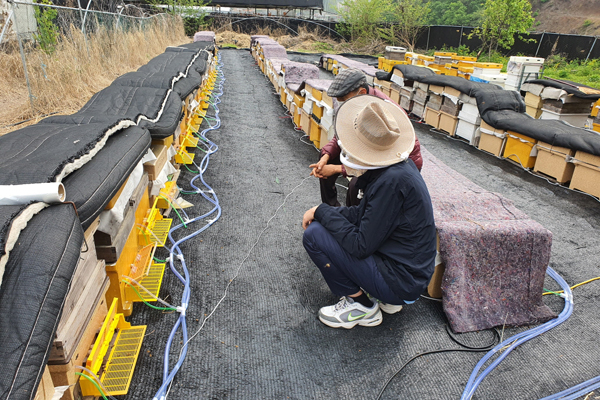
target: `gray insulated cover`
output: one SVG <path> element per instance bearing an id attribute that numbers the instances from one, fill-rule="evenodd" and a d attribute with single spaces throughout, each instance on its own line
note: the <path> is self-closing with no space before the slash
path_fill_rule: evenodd
<path id="1" fill-rule="evenodd" d="M 491 111 L 510 110 L 519 113 L 525 113 L 525 104 L 519 92 L 508 90 L 489 88 L 480 88 L 472 91 L 472 97 L 476 97 L 479 112 L 482 117 L 488 112 Z"/>
<path id="2" fill-rule="evenodd" d="M 194 69 L 201 74 L 203 74 L 206 67 L 206 62 L 208 55 L 206 52 L 165 52 L 152 59 L 146 64 L 140 67 L 137 71 L 149 73 L 164 73 L 177 75 L 179 73 L 187 74 L 189 69 Z"/>
<path id="3" fill-rule="evenodd" d="M 94 158 L 79 169 L 65 178 L 63 182 L 66 192 L 66 200 L 74 203 L 77 209 L 80 220 L 84 230 L 88 227 L 101 212 L 108 203 L 117 193 L 137 164 L 142 158 L 150 146 L 151 138 L 147 130 L 136 127 L 131 127 L 120 132 L 116 135 L 111 136 L 104 147 Z"/>
<path id="4" fill-rule="evenodd" d="M 83 239 L 83 231 L 72 204 L 62 204 L 48 207 L 32 218 L 21 233 L 8 261 L 0 290 L 0 337 L 2 341 L 0 348 L 0 359 L 3 365 L 0 375 L 0 399 L 32 399 L 42 376 L 56 329 L 75 268 L 78 262 Z"/>
<path id="5" fill-rule="evenodd" d="M 79 164 L 83 164 L 100 149 L 111 134 L 121 129 L 121 126 L 132 125 L 131 121 L 114 124 L 98 123 L 86 125 L 80 125 L 49 123 L 39 123 L 9 133 L 0 137 L 0 185 L 39 183 L 61 181 L 63 177 L 73 170 L 77 169 Z"/>
<path id="6" fill-rule="evenodd" d="M 65 116 L 55 116 L 47 118 L 42 121 L 63 124 L 83 124 L 112 122 L 116 119 L 134 121 L 138 126 L 148 129 L 153 138 L 164 138 L 173 134 L 182 116 L 182 107 L 181 100 L 177 94 L 168 89 L 161 89 L 141 87 L 117 86 L 110 86 L 95 94 L 77 113 Z"/>
<path id="7" fill-rule="evenodd" d="M 113 81 L 112 86 L 147 87 L 161 89 L 172 89 L 183 100 L 202 84 L 202 78 L 196 70 L 190 70 L 187 76 L 161 73 L 149 73 L 137 71 L 131 72 L 123 75 Z"/>
<path id="8" fill-rule="evenodd" d="M 586 152 L 593 155 L 600 156 L 600 135 L 593 131 L 576 127 L 559 120 L 545 120 L 535 119 L 528 115 L 507 110 L 501 111 L 491 111 L 486 113 L 483 118 L 488 124 L 496 128 L 506 130 L 510 130 L 544 142 L 554 146 L 566 147 L 573 150 Z"/>
<path id="9" fill-rule="evenodd" d="M 189 51 L 192 50 L 206 50 L 210 52 L 213 52 L 215 48 L 215 43 L 211 41 L 209 42 L 203 41 L 200 41 L 196 42 L 188 43 L 178 46 L 178 47 Z M 171 51 L 168 49 L 173 49 L 170 47 L 166 50 Z"/>

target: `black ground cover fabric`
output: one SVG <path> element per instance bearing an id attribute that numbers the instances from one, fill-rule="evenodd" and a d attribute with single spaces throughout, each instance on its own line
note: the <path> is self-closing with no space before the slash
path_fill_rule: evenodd
<path id="1" fill-rule="evenodd" d="M 182 77 L 178 78 L 162 73 L 152 73 L 148 74 L 144 72 L 136 71 L 125 74 L 113 81 L 111 85 L 116 86 L 146 87 L 162 89 L 171 89 L 178 94 L 181 99 L 184 99 L 202 84 L 202 78 L 198 72 L 194 70 L 189 72 L 187 77 Z"/>
<path id="2" fill-rule="evenodd" d="M 145 87 L 110 86 L 98 92 L 75 114 L 64 116 L 52 116 L 43 121 L 48 122 L 65 124 L 72 123 L 78 123 L 107 122 L 115 120 L 130 120 L 136 122 L 139 127 L 148 129 L 153 138 L 164 138 L 173 134 L 182 116 L 181 100 L 177 94 L 167 89 L 160 89 Z"/>
<path id="3" fill-rule="evenodd" d="M 76 161 L 90 152 L 106 136 L 105 132 L 114 124 L 94 123 L 83 125 L 77 125 L 57 123 L 47 123 L 43 122 L 14 131 L 0 137 L 0 185 L 39 183 L 54 182 L 67 165 Z M 63 116 L 50 117 L 59 119 Z M 67 120 L 69 116 L 65 116 Z"/>
<path id="4" fill-rule="evenodd" d="M 537 79 L 533 80 L 529 80 L 523 83 L 539 84 L 544 86 L 548 86 L 564 90 L 575 97 L 579 98 L 592 100 L 596 100 L 600 98 L 600 90 L 593 88 L 589 86 L 574 82 L 566 80 L 544 79 Z"/>
<path id="5" fill-rule="evenodd" d="M 193 50 L 206 50 L 210 52 L 214 51 L 215 47 L 215 43 L 213 42 L 200 41 L 196 42 L 188 43 L 178 46 L 179 47 L 184 49 Z M 167 48 L 172 50 L 172 47 Z"/>
<path id="6" fill-rule="evenodd" d="M 84 231 L 102 211 L 106 205 L 118 191 L 139 161 L 143 157 L 150 145 L 151 139 L 149 132 L 143 128 L 131 127 L 109 138 L 104 148 L 90 161 L 81 168 L 66 177 L 63 181 L 66 191 L 66 200 L 74 203 L 77 209 L 80 220 Z"/>
<path id="7" fill-rule="evenodd" d="M 20 235 L 17 243 L 10 256 L 0 289 L 0 337 L 2 341 L 0 348 L 0 359 L 3 365 L 0 375 L 0 399 L 32 399 L 44 369 L 65 298 L 69 288 L 73 273 L 79 259 L 80 249 L 83 242 L 83 231 L 72 204 L 63 204 L 48 207 L 32 218 Z"/>
<path id="8" fill-rule="evenodd" d="M 446 319 L 441 304 L 423 298 L 394 315 L 385 315 L 379 327 L 336 330 L 325 326 L 317 319 L 318 308 L 336 302 L 302 246 L 301 216 L 309 208 L 320 203 L 319 182 L 309 175 L 308 164 L 316 162 L 319 153 L 294 128 L 272 87 L 247 51 L 221 50 L 226 80 L 220 108 L 221 128 L 207 135 L 219 145 L 204 176 L 217 194 L 224 213 L 208 230 L 181 245 L 191 274 L 191 300 L 187 311 L 188 333 L 193 336 L 222 297 L 227 283 L 239 273 L 229 288 L 227 296 L 202 329 L 189 343 L 189 353 L 170 391 L 168 399 L 375 399 L 383 384 L 410 358 L 425 351 L 462 348 L 451 340 L 445 330 Z M 498 159 L 460 141 L 430 131 L 426 125 L 414 124 L 420 143 L 438 159 L 483 188 L 509 198 L 516 207 L 554 233 L 550 263 L 571 285 L 598 276 L 598 255 L 600 251 L 600 204 L 589 196 L 552 185 L 503 160 Z M 600 331 L 600 301 L 597 281 L 575 289 L 575 314 L 564 324 L 514 350 L 483 382 L 473 398 L 495 400 L 529 400 L 547 396 L 600 374 L 600 350 L 596 344 Z M 481 353 L 450 352 L 423 356 L 411 362 L 392 382 L 381 398 L 385 400 L 458 399 Z M 131 319 L 133 324 L 149 324 L 127 400 L 151 399 L 161 383 L 164 345 L 178 315 L 158 312 L 136 302 Z M 176 303 L 181 297 L 181 283 L 167 270 L 160 295 Z M 458 335 L 461 341 L 481 347 L 492 339 L 490 331 Z M 195 207 L 186 210 L 190 216 L 199 216 L 213 208 L 199 196 L 185 196 Z M 543 301 L 555 312 L 562 310 L 564 302 L 556 296 L 543 296 Z M 184 169 L 177 184 L 186 190 L 193 174 Z M 177 333 L 171 355 L 173 361 L 178 356 L 182 338 Z M 199 223 L 175 234 L 178 239 L 205 224 Z M 504 339 L 524 329 L 506 328 L 503 333 Z M 548 277 L 543 287 L 557 291 L 557 285 Z M 345 197 L 344 188 L 338 187 L 341 203 Z M 166 251 L 159 250 L 157 257 L 164 258 Z"/>

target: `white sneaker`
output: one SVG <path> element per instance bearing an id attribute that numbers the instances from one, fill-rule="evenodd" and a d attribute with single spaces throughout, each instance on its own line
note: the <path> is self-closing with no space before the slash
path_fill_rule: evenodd
<path id="1" fill-rule="evenodd" d="M 373 307 L 369 308 L 365 307 L 360 302 L 355 302 L 350 298 L 343 296 L 337 304 L 324 307 L 319 310 L 319 319 L 326 325 L 335 328 L 343 327 L 349 329 L 357 325 L 368 326 L 378 326 L 382 321 L 382 314 L 377 303 L 375 301 Z"/>
<path id="2" fill-rule="evenodd" d="M 395 305 L 387 303 L 385 303 L 367 293 L 367 295 L 373 302 L 378 304 L 381 311 L 382 311 L 388 314 L 394 314 L 402 310 L 403 306 L 401 305 Z"/>
<path id="3" fill-rule="evenodd" d="M 380 309 L 384 312 L 388 314 L 394 314 L 401 311 L 403 307 L 402 305 L 395 305 L 386 303 L 379 301 L 377 301 Z"/>

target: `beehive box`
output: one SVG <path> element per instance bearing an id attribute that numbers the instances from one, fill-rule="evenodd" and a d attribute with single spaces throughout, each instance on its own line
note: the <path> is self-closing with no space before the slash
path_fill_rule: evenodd
<path id="1" fill-rule="evenodd" d="M 452 115 L 442 112 L 440 112 L 439 129 L 440 130 L 447 133 L 451 136 L 455 136 L 456 126 L 457 128 L 458 119 L 456 116 Z"/>
<path id="2" fill-rule="evenodd" d="M 456 126 L 455 136 L 465 139 L 473 146 L 477 146 L 479 141 L 479 126 L 462 119 L 458 119 L 457 128 Z"/>
<path id="3" fill-rule="evenodd" d="M 536 119 L 539 119 L 542 114 L 542 110 L 539 108 L 535 108 L 531 106 L 527 105 L 526 106 L 526 113 Z"/>
<path id="4" fill-rule="evenodd" d="M 306 135 L 310 135 L 310 131 L 311 123 L 310 125 L 311 118 L 309 114 L 304 110 L 306 109 L 300 109 L 301 114 L 300 121 L 300 128 L 303 130 Z"/>
<path id="5" fill-rule="evenodd" d="M 575 165 L 570 185 L 570 189 L 576 189 L 600 198 L 600 177 L 600 157 L 598 156 L 587 153 L 578 150 L 573 161 Z"/>
<path id="6" fill-rule="evenodd" d="M 503 157 L 515 161 L 525 168 L 530 169 L 534 167 L 537 155 L 535 146 L 537 142 L 537 140 L 516 132 L 511 131 L 507 131 L 507 134 L 505 148 L 503 153 Z"/>
<path id="7" fill-rule="evenodd" d="M 567 161 L 567 159 L 575 155 L 575 151 L 565 147 L 553 146 L 544 142 L 538 142 L 537 147 L 538 152 L 534 168 L 535 171 L 556 179 L 558 183 L 563 184 L 570 181 L 575 167 L 573 163 Z"/>
<path id="8" fill-rule="evenodd" d="M 506 139 L 506 134 L 503 130 L 496 129 L 490 126 L 483 121 L 481 121 L 480 133 L 480 137 L 478 147 L 479 149 L 487 152 L 499 157 L 502 152 L 503 151 Z"/>
<path id="9" fill-rule="evenodd" d="M 413 101 L 412 113 L 416 116 L 422 119 L 425 113 L 425 104 L 421 103 L 417 101 Z"/>
<path id="10" fill-rule="evenodd" d="M 425 118 L 424 116 L 425 123 L 437 129 L 439 127 L 440 123 L 440 112 L 431 108 L 430 108 L 428 104 L 425 110 Z"/>
<path id="11" fill-rule="evenodd" d="M 51 400 L 55 392 L 54 385 L 52 381 L 51 375 L 47 366 L 46 366 L 43 373 L 34 398 L 32 400 Z"/>
<path id="12" fill-rule="evenodd" d="M 409 97 L 402 95 L 401 94 L 399 105 L 408 113 L 412 112 L 413 106 L 413 102 Z"/>

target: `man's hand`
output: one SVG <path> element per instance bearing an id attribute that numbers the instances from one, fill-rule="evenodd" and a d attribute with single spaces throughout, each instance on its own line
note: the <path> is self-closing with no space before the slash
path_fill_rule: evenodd
<path id="1" fill-rule="evenodd" d="M 336 174 L 341 174 L 342 172 L 342 167 L 341 165 L 337 165 L 327 164 L 321 168 L 321 170 L 319 174 L 313 174 L 318 178 L 326 178 Z"/>
<path id="2" fill-rule="evenodd" d="M 306 211 L 303 217 L 302 225 L 303 229 L 305 229 L 306 230 L 309 225 L 314 221 L 314 215 L 316 210 L 318 206 L 316 206 Z"/>
<path id="3" fill-rule="evenodd" d="M 320 178 L 322 168 L 326 165 L 329 160 L 329 154 L 324 154 L 317 163 L 313 164 L 312 164 L 308 167 L 314 169 L 312 170 L 310 175 L 316 176 L 316 177 Z"/>

